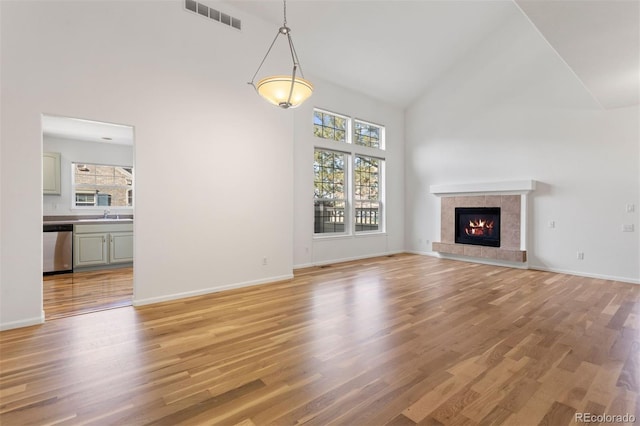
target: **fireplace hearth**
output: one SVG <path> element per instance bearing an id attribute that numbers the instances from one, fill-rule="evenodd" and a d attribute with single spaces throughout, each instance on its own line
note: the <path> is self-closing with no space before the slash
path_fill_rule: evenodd
<path id="1" fill-rule="evenodd" d="M 527 199 L 526 194 L 496 194 L 492 193 L 473 195 L 459 195 L 453 190 L 450 195 L 441 194 L 440 241 L 432 243 L 432 249 L 446 257 L 450 255 L 470 258 L 522 263 L 526 261 L 527 256 L 525 236 L 521 231 L 526 229 L 526 208 Z M 462 227 L 463 236 L 457 237 L 460 233 L 460 218 L 455 215 L 457 208 L 482 208 L 497 209 L 492 213 L 500 214 L 500 218 L 474 217 L 467 217 L 466 222 Z M 486 246 L 477 244 L 480 233 L 487 234 L 491 233 L 492 245 Z M 452 188 L 461 191 L 472 192 L 472 188 L 465 186 L 461 188 Z M 479 210 L 471 210 L 470 213 L 491 213 L 483 209 Z M 487 226 L 487 220 L 493 222 L 493 227 Z M 471 229 L 468 236 L 465 228 Z M 480 219 L 484 219 L 484 224 L 480 225 Z M 474 226 L 470 226 L 469 221 L 474 222 Z M 500 190 L 507 190 L 500 186 Z M 480 228 L 473 232 L 474 228 Z"/>
<path id="2" fill-rule="evenodd" d="M 492 247 L 500 247 L 500 231 L 501 211 L 500 207 L 455 207 L 455 243 L 476 245 Z"/>

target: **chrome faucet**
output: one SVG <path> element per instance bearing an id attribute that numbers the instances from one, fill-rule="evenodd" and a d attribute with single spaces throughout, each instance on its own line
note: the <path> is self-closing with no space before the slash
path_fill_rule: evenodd
<path id="1" fill-rule="evenodd" d="M 110 212 L 107 208 L 106 210 L 105 208 L 103 218 L 106 219 L 107 219 Z"/>

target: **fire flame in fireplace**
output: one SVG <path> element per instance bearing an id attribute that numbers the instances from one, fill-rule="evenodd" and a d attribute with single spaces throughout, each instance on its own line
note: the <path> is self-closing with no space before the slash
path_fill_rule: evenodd
<path id="1" fill-rule="evenodd" d="M 492 234 L 494 226 L 494 221 L 490 220 L 476 219 L 469 221 L 469 226 L 465 227 L 465 231 L 466 235 L 475 237 L 488 236 Z"/>

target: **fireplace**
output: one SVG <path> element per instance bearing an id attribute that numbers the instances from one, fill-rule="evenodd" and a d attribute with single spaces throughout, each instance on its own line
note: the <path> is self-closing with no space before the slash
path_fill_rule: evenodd
<path id="1" fill-rule="evenodd" d="M 455 243 L 462 244 L 468 244 L 495 247 L 500 247 L 500 213 L 501 209 L 498 207 L 455 207 Z"/>

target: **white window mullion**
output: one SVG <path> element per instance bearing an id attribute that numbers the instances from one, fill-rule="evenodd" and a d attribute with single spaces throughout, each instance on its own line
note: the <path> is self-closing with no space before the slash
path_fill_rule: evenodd
<path id="1" fill-rule="evenodd" d="M 348 234 L 353 235 L 355 231 L 355 207 L 353 201 L 355 190 L 354 186 L 353 171 L 353 162 L 355 157 L 352 154 L 347 155 L 348 162 L 348 169 L 346 172 L 347 180 L 348 184 L 345 185 L 347 193 L 346 194 L 346 199 L 347 201 L 345 210 L 349 212 L 348 223 L 348 229 L 346 223 L 344 228 L 348 230 Z"/>

